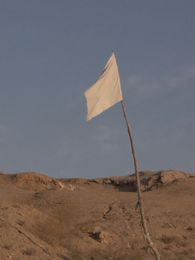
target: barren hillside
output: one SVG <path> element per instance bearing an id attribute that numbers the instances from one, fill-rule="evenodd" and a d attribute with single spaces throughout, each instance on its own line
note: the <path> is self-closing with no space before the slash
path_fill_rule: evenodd
<path id="1" fill-rule="evenodd" d="M 79 259 L 89 260 L 118 259 L 154 259 L 143 238 L 140 223 L 139 211 L 134 208 L 137 201 L 135 176 L 130 176 L 88 180 L 84 179 L 53 179 L 42 174 L 34 173 L 20 173 L 16 174 L 0 174 L 0 259 L 11 259 L 15 260 L 26 259 L 42 260 Z M 151 235 L 164 259 L 184 260 L 195 259 L 195 175 L 176 171 L 163 171 L 159 172 L 141 172 L 143 196 L 146 216 Z"/>

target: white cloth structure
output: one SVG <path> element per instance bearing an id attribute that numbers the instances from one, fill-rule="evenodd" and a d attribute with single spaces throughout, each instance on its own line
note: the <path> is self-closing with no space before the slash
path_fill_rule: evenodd
<path id="1" fill-rule="evenodd" d="M 113 52 L 112 54 L 105 66 L 103 72 L 99 78 L 94 85 L 93 85 L 85 92 L 85 96 L 87 101 L 87 121 L 90 120 L 103 112 L 122 100 L 123 99 L 122 95 L 120 78 L 117 64 L 116 60 L 115 55 Z"/>

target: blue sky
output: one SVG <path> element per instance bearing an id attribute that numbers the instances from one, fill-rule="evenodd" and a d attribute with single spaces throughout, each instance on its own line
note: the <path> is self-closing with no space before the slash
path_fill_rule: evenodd
<path id="1" fill-rule="evenodd" d="M 0 171 L 8 172 L 27 171 L 39 171 L 55 177 L 94 177 L 118 175 L 126 175 L 133 171 L 133 166 L 126 129 L 119 104 L 88 123 L 85 121 L 86 113 L 86 105 L 83 92 L 96 81 L 113 49 L 118 61 L 123 89 L 130 121 L 133 128 L 133 134 L 141 170 L 176 169 L 195 172 L 195 46 L 195 0 L 138 1 L 124 0 L 119 1 L 113 0 L 62 0 L 19 0 L 15 1 L 0 0 L 0 139 Z"/>

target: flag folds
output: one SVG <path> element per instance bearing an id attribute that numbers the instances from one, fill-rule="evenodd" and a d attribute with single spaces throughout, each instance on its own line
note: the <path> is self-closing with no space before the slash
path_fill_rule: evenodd
<path id="1" fill-rule="evenodd" d="M 107 62 L 101 75 L 94 85 L 93 85 L 85 92 L 85 96 L 87 101 L 87 120 L 89 120 L 100 114 L 114 105 L 119 102 L 123 99 L 122 95 L 120 78 L 117 64 L 116 60 L 115 55 L 113 52 L 110 58 Z"/>

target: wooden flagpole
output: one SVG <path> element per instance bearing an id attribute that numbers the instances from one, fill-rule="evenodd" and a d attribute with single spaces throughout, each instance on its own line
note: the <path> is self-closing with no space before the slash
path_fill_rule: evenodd
<path id="1" fill-rule="evenodd" d="M 137 159 L 134 145 L 133 141 L 131 128 L 129 123 L 128 120 L 127 114 L 124 102 L 124 100 L 121 101 L 121 102 L 123 114 L 126 124 L 131 146 L 132 153 L 134 164 L 135 173 L 136 177 L 137 184 L 137 188 L 138 204 L 140 212 L 142 228 L 143 228 L 144 237 L 147 242 L 152 250 L 155 256 L 156 260 L 160 260 L 161 258 L 160 254 L 159 254 L 158 250 L 152 241 L 150 237 L 150 234 L 148 230 L 147 223 L 145 218 L 143 202 L 142 198 L 141 187 L 139 172 L 138 167 L 138 163 Z"/>

